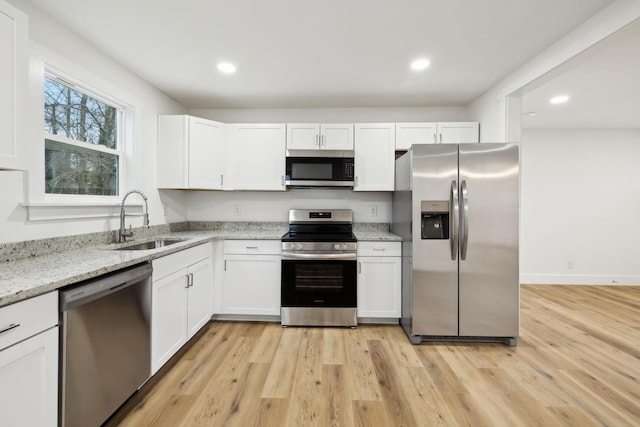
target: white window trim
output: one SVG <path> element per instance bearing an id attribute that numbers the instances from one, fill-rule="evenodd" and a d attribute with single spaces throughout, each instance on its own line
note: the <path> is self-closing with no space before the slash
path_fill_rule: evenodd
<path id="1" fill-rule="evenodd" d="M 84 83 L 87 77 L 85 69 L 77 69 L 78 79 L 39 58 L 30 57 L 32 71 L 37 70 L 30 78 L 37 78 L 42 84 L 36 84 L 32 92 L 33 100 L 38 102 L 33 105 L 35 117 L 40 118 L 38 125 L 43 130 L 44 84 L 45 76 L 55 78 L 80 89 L 99 100 L 118 107 L 120 112 L 118 116 L 121 147 L 119 159 L 119 196 L 98 196 L 49 194 L 45 192 L 44 156 L 45 148 L 45 139 L 49 136 L 42 130 L 31 135 L 39 135 L 39 140 L 35 147 L 39 147 L 38 161 L 32 165 L 40 170 L 34 176 L 38 181 L 30 185 L 29 195 L 25 195 L 26 201 L 19 205 L 25 209 L 26 221 L 70 220 L 96 218 L 117 218 L 122 197 L 128 187 L 135 186 L 131 181 L 135 176 L 130 169 L 134 163 L 135 111 L 135 103 L 125 101 L 120 97 L 111 95 L 100 89 L 100 78 L 97 84 Z M 142 210 L 142 204 L 127 203 L 127 209 L 135 213 Z M 75 65 L 61 61 L 74 70 Z"/>

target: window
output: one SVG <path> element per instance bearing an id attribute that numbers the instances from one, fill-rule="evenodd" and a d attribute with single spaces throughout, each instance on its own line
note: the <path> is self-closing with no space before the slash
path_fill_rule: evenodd
<path id="1" fill-rule="evenodd" d="M 119 196 L 122 181 L 124 158 L 121 127 L 124 108 L 102 99 L 89 90 L 49 75 L 45 77 L 44 92 L 45 171 L 45 194 L 100 196 Z"/>

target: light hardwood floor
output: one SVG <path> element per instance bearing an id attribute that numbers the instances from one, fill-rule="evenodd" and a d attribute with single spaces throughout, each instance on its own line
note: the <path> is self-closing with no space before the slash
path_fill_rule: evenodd
<path id="1" fill-rule="evenodd" d="M 523 285 L 521 289 L 521 325 L 518 346 L 514 348 L 498 344 L 458 344 L 446 343 L 411 345 L 399 326 L 358 326 L 356 330 L 337 328 L 282 328 L 279 324 L 211 322 L 189 348 L 179 354 L 170 368 L 164 369 L 138 392 L 107 424 L 111 426 L 425 426 L 435 425 L 460 426 L 640 426 L 640 287 L 574 286 L 543 286 Z"/>

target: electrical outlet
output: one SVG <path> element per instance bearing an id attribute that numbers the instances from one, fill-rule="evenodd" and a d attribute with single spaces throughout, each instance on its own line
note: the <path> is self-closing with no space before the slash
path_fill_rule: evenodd
<path id="1" fill-rule="evenodd" d="M 370 207 L 370 216 L 372 217 L 376 217 L 377 215 L 377 205 L 376 207 L 375 205 Z"/>
<path id="2" fill-rule="evenodd" d="M 238 216 L 237 217 L 241 216 L 241 205 L 238 204 L 233 206 L 233 210 L 234 216 Z"/>

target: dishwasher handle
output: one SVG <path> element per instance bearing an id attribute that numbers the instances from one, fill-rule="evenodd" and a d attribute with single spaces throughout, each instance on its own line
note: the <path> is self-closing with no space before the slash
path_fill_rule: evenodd
<path id="1" fill-rule="evenodd" d="M 60 291 L 59 308 L 61 312 L 67 311 L 93 301 L 106 295 L 115 292 L 133 285 L 151 277 L 152 271 L 152 267 L 150 263 L 144 263 L 128 269 L 115 271 L 116 272 L 85 281 L 70 289 Z"/>

